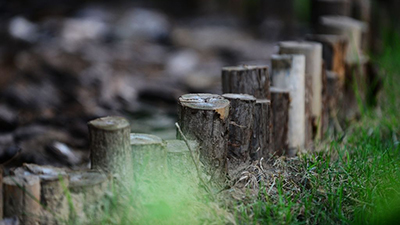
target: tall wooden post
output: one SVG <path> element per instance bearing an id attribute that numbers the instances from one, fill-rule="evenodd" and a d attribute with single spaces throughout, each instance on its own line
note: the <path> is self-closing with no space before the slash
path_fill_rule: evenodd
<path id="1" fill-rule="evenodd" d="M 132 168 L 131 159 L 130 134 L 130 125 L 128 121 L 121 117 L 114 117 L 105 117 L 93 120 L 88 123 L 90 139 L 91 165 L 91 168 L 95 170 L 99 170 L 112 173 L 113 175 L 117 175 L 122 179 L 130 178 L 132 174 L 130 172 Z"/>
<path id="2" fill-rule="evenodd" d="M 206 171 L 211 175 L 211 179 L 218 182 L 225 181 L 225 177 L 227 172 L 227 164 L 226 160 L 227 156 L 227 145 L 229 117 L 229 101 L 218 95 L 208 94 L 187 94 L 179 97 L 178 118 L 178 122 L 184 135 L 190 140 L 194 140 L 198 142 L 200 146 L 200 159 L 206 167 Z M 177 136 L 178 140 L 183 138 L 178 131 Z"/>
<path id="3" fill-rule="evenodd" d="M 312 42 L 304 42 L 286 41 L 279 43 L 279 54 L 297 54 L 304 55 L 306 60 L 305 75 L 305 83 L 306 87 L 305 92 L 305 96 L 306 128 L 306 147 L 311 146 L 313 138 L 316 136 L 320 136 L 316 132 L 321 123 L 320 124 L 322 109 L 322 86 L 323 82 L 322 77 L 322 46 L 320 43 Z"/>
<path id="4" fill-rule="evenodd" d="M 305 126 L 306 122 L 305 111 L 305 59 L 304 55 L 273 55 L 271 60 L 272 66 L 271 74 L 273 87 L 289 89 L 291 98 L 289 112 L 288 138 L 289 140 L 289 148 L 291 152 L 296 152 L 297 149 L 303 149 L 305 145 Z"/>
<path id="5" fill-rule="evenodd" d="M 228 170 L 234 169 L 249 162 L 250 160 L 250 143 L 251 137 L 253 130 L 253 125 L 255 109 L 256 98 L 250 95 L 244 94 L 225 94 L 222 96 L 230 101 L 229 118 L 228 152 Z"/>
<path id="6" fill-rule="evenodd" d="M 273 141 L 274 149 L 273 154 L 279 155 L 283 155 L 294 156 L 295 152 L 290 151 L 289 147 L 288 132 L 289 116 L 290 98 L 290 91 L 286 89 L 282 89 L 274 87 L 270 87 L 271 95 L 271 100 L 273 119 Z"/>
<path id="7" fill-rule="evenodd" d="M 223 93 L 228 93 L 247 94 L 252 95 L 256 98 L 265 99 L 269 99 L 270 97 L 269 89 L 270 83 L 270 79 L 267 66 L 250 66 L 244 65 L 242 66 L 226 67 L 222 68 L 222 89 Z"/>

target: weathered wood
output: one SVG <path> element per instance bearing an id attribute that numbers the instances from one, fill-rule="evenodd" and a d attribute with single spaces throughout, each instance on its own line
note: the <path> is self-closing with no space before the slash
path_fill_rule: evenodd
<path id="1" fill-rule="evenodd" d="M 30 175 L 28 176 L 11 176 L 5 177 L 3 181 L 4 187 L 4 217 L 10 217 L 17 216 L 22 224 L 33 225 L 38 224 L 41 211 L 41 207 L 39 202 L 41 197 L 41 188 L 40 181 L 39 177 Z"/>
<path id="2" fill-rule="evenodd" d="M 163 143 L 162 139 L 158 137 L 153 135 L 146 134 L 130 133 L 130 140 L 133 170 L 135 179 L 139 179 L 144 178 L 148 179 L 153 180 L 160 178 L 160 176 L 165 175 L 165 171 L 167 170 L 167 166 L 166 162 L 167 154 L 165 149 Z"/>
<path id="3" fill-rule="evenodd" d="M 44 207 L 41 219 L 41 223 L 46 224 L 61 224 L 68 220 L 69 216 L 69 207 L 67 198 L 66 193 L 68 191 L 69 179 L 67 175 L 63 175 L 40 175 L 41 195 L 41 203 Z"/>
<path id="4" fill-rule="evenodd" d="M 318 24 L 319 18 L 322 16 L 331 15 L 350 16 L 351 14 L 351 0 L 312 0 L 311 3 L 311 22 L 312 24 L 315 29 Z"/>
<path id="5" fill-rule="evenodd" d="M 262 157 L 266 158 L 272 151 L 272 121 L 271 104 L 270 100 L 266 99 L 257 99 L 255 105 L 255 111 L 254 116 L 253 129 L 250 146 L 250 157 L 253 161 L 257 160 L 261 160 Z"/>
<path id="6" fill-rule="evenodd" d="M 327 131 L 332 130 L 336 130 L 340 132 L 341 127 L 337 125 L 337 114 L 339 109 L 338 104 L 338 102 L 342 101 L 343 97 L 343 90 L 340 85 L 339 82 L 339 77 L 335 72 L 331 71 L 326 71 L 327 83 L 326 89 L 327 95 L 327 102 L 329 118 L 325 120 L 325 124 L 327 124 L 327 128 L 326 126 Z"/>
<path id="7" fill-rule="evenodd" d="M 171 176 L 178 177 L 181 179 L 187 179 L 194 182 L 194 185 L 198 185 L 198 177 L 195 164 L 199 165 L 200 161 L 199 160 L 199 144 L 195 141 L 189 141 L 189 145 L 190 145 L 193 152 L 193 158 L 189 149 L 184 141 L 180 140 L 165 140 L 164 144 L 167 151 L 167 160 L 168 170 Z"/>
<path id="8" fill-rule="evenodd" d="M 75 221 L 79 221 L 81 223 L 89 223 L 94 221 L 88 221 L 89 217 L 101 212 L 102 200 L 106 192 L 109 188 L 109 180 L 107 176 L 103 173 L 95 171 L 75 171 L 68 173 L 69 179 L 69 188 L 70 194 L 74 207 L 74 212 L 70 212 L 70 219 L 75 219 Z"/>
<path id="9" fill-rule="evenodd" d="M 241 165 L 250 162 L 250 142 L 253 129 L 253 125 L 255 109 L 256 98 L 254 96 L 245 94 L 227 94 L 221 95 L 230 101 L 229 118 L 228 150 L 228 170 L 234 169 Z"/>
<path id="10" fill-rule="evenodd" d="M 303 149 L 305 145 L 305 134 L 306 130 L 305 126 L 306 122 L 305 111 L 305 55 L 273 55 L 271 59 L 272 69 L 271 71 L 272 83 L 274 87 L 289 89 L 291 98 L 289 112 L 288 138 L 289 140 L 289 148 L 291 152 L 296 152 L 297 149 Z"/>
<path id="11" fill-rule="evenodd" d="M 312 133 L 314 130 L 318 130 L 319 123 L 318 122 L 320 119 L 322 111 L 322 51 L 322 46 L 320 43 L 312 42 L 303 42 L 288 41 L 284 42 L 279 42 L 279 54 L 297 54 L 304 55 L 306 60 L 305 75 L 305 104 L 306 126 L 305 147 L 310 147 L 315 136 L 320 136 Z"/>
<path id="12" fill-rule="evenodd" d="M 286 89 L 282 89 L 274 87 L 270 88 L 271 93 L 272 117 L 273 123 L 272 121 L 273 127 L 273 136 L 272 134 L 273 140 L 274 150 L 273 154 L 278 155 L 285 155 L 292 156 L 296 153 L 289 150 L 288 130 L 289 120 L 290 95 L 290 91 Z"/>
<path id="13" fill-rule="evenodd" d="M 270 79 L 268 70 L 268 66 L 252 66 L 242 65 L 244 66 L 226 67 L 222 68 L 222 89 L 223 93 L 228 93 L 247 94 L 252 95 L 256 98 L 264 98 L 269 99 L 270 97 L 269 89 L 270 83 Z"/>
<path id="14" fill-rule="evenodd" d="M 93 120 L 88 123 L 89 131 L 91 159 L 91 168 L 95 170 L 99 170 L 112 173 L 113 175 L 117 175 L 122 178 L 127 178 L 131 177 L 131 159 L 130 134 L 130 125 L 128 121 L 121 117 L 105 117 Z"/>
<path id="15" fill-rule="evenodd" d="M 320 21 L 320 25 L 318 28 L 318 33 L 323 34 L 345 35 L 349 41 L 345 59 L 347 64 L 358 64 L 362 55 L 362 41 L 363 33 L 367 32 L 368 28 L 366 23 L 348 17 L 340 16 L 323 16 Z"/>
<path id="16" fill-rule="evenodd" d="M 200 146 L 200 160 L 206 167 L 206 172 L 213 177 L 210 178 L 218 182 L 224 180 L 227 172 L 227 146 L 229 115 L 229 100 L 224 99 L 222 96 L 210 94 L 187 94 L 179 97 L 178 118 L 178 122 L 184 135 L 190 140 L 194 140 L 198 142 Z M 177 139 L 183 139 L 178 131 L 177 135 Z"/>
<path id="17" fill-rule="evenodd" d="M 325 66 L 327 70 L 335 72 L 338 76 L 340 84 L 344 85 L 345 73 L 345 60 L 348 42 L 347 36 L 341 35 L 321 35 L 315 34 L 317 35 L 307 35 L 306 38 L 307 40 L 321 43 L 323 47 L 323 58 L 325 62 Z"/>

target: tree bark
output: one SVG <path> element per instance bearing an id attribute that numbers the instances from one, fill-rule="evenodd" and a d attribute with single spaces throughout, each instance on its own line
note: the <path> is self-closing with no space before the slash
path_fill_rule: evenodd
<path id="1" fill-rule="evenodd" d="M 166 175 L 165 172 L 167 169 L 166 159 L 167 155 L 166 151 L 164 147 L 162 139 L 158 137 L 153 135 L 146 134 L 130 133 L 130 142 L 132 154 L 132 161 L 135 180 L 147 179 L 155 181 L 161 176 Z"/>
<path id="2" fill-rule="evenodd" d="M 289 41 L 285 42 L 279 42 L 279 54 L 297 54 L 304 55 L 306 60 L 305 73 L 305 106 L 306 124 L 306 128 L 305 147 L 307 148 L 311 147 L 314 138 L 317 134 L 313 135 L 313 130 L 318 130 L 318 125 L 317 121 L 319 121 L 321 117 L 322 109 L 322 66 L 322 46 L 320 43 L 310 42 L 300 42 Z"/>
<path id="3" fill-rule="evenodd" d="M 291 99 L 290 103 L 289 114 L 288 135 L 290 152 L 296 152 L 298 148 L 303 149 L 305 145 L 306 120 L 305 113 L 305 55 L 273 55 L 271 60 L 272 66 L 272 71 L 271 73 L 273 86 L 279 88 L 288 89 L 290 92 Z"/>
<path id="4" fill-rule="evenodd" d="M 274 154 L 279 155 L 285 155 L 292 156 L 296 153 L 289 151 L 288 129 L 289 121 L 290 94 L 290 91 L 285 89 L 281 89 L 273 87 L 270 88 L 271 94 L 271 100 L 273 120 L 273 132 Z"/>
<path id="5" fill-rule="evenodd" d="M 272 151 L 272 121 L 271 104 L 270 100 L 266 99 L 257 99 L 255 105 L 255 109 L 253 126 L 253 130 L 250 145 L 250 157 L 252 161 L 261 160 L 262 157 L 266 158 Z"/>
<path id="6" fill-rule="evenodd" d="M 230 101 L 229 118 L 228 150 L 228 170 L 230 171 L 242 165 L 247 164 L 250 160 L 250 142 L 253 130 L 253 126 L 255 109 L 256 98 L 250 95 L 244 94 L 225 94 L 222 96 Z"/>
<path id="7" fill-rule="evenodd" d="M 130 125 L 128 121 L 121 117 L 105 117 L 94 120 L 93 120 L 88 123 L 90 139 L 91 167 L 93 169 L 112 173 L 113 175 L 118 174 L 120 178 L 128 178 L 132 176 L 131 172 L 132 166 L 131 161 L 130 135 Z"/>
<path id="8" fill-rule="evenodd" d="M 193 181 L 193 185 L 198 185 L 199 181 L 197 177 L 198 175 L 196 169 L 195 163 L 199 164 L 199 144 L 195 141 L 189 141 L 190 147 L 191 145 L 192 154 L 184 141 L 180 140 L 167 140 L 163 142 L 166 147 L 167 153 L 167 162 L 169 174 L 173 177 L 179 177 L 179 179 L 185 179 L 189 181 Z M 194 159 L 191 157 L 193 152 Z"/>
<path id="9" fill-rule="evenodd" d="M 39 177 L 30 175 L 28 176 L 11 176 L 5 177 L 3 181 L 4 185 L 4 217 L 10 217 L 17 216 L 21 222 L 21 224 L 31 225 L 38 224 L 41 210 L 40 201 L 41 188 L 40 181 Z"/>
<path id="10" fill-rule="evenodd" d="M 229 101 L 218 95 L 208 94 L 187 94 L 179 97 L 178 121 L 184 135 L 190 140 L 194 140 L 198 142 L 200 146 L 200 160 L 206 167 L 206 171 L 211 177 L 211 179 L 217 182 L 225 181 L 227 170 L 227 164 L 226 160 L 227 156 L 227 141 L 228 135 Z M 178 131 L 177 139 L 183 139 Z"/>
<path id="11" fill-rule="evenodd" d="M 270 84 L 270 79 L 267 66 L 245 66 L 229 67 L 224 67 L 222 70 L 222 89 L 223 93 L 229 93 L 246 94 L 253 95 L 255 98 L 268 99 L 270 98 L 269 88 Z"/>

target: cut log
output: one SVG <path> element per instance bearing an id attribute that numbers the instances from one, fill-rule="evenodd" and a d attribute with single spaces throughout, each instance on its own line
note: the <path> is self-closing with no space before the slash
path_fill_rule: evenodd
<path id="1" fill-rule="evenodd" d="M 188 141 L 192 151 L 191 153 L 185 142 L 181 140 L 165 140 L 164 143 L 166 147 L 167 153 L 167 160 L 168 170 L 171 176 L 175 177 L 179 177 L 182 179 L 186 179 L 193 182 L 194 185 L 198 185 L 198 175 L 196 169 L 195 163 L 199 164 L 199 144 L 195 141 Z M 192 158 L 192 153 L 194 154 Z"/>
<path id="2" fill-rule="evenodd" d="M 274 87 L 270 87 L 271 95 L 271 100 L 273 120 L 273 140 L 274 150 L 273 154 L 278 155 L 285 155 L 292 156 L 296 153 L 289 151 L 288 129 L 289 121 L 290 94 L 290 91 L 286 89 L 281 89 Z"/>
<path id="3" fill-rule="evenodd" d="M 131 161 L 130 132 L 130 125 L 128 121 L 121 117 L 106 117 L 93 120 L 88 123 L 90 139 L 91 167 L 93 169 L 112 173 L 114 175 L 118 174 L 120 178 L 128 178 L 132 176 L 131 171 L 132 167 Z"/>
<path id="4" fill-rule="evenodd" d="M 71 219 L 76 219 L 82 223 L 87 223 L 94 222 L 88 220 L 92 215 L 92 217 L 101 212 L 102 200 L 106 192 L 109 188 L 109 181 L 108 177 L 104 174 L 96 171 L 77 171 L 68 173 L 69 179 L 69 189 L 74 208 L 74 212 L 71 212 Z"/>
<path id="5" fill-rule="evenodd" d="M 68 200 L 66 194 L 68 190 L 69 180 L 68 175 L 40 175 L 41 195 L 41 204 L 44 206 L 43 215 L 41 218 L 41 223 L 46 224 L 57 224 L 64 223 L 68 220 L 69 216 L 69 209 Z"/>
<path id="6" fill-rule="evenodd" d="M 41 195 L 41 186 L 39 177 L 35 176 L 9 176 L 4 178 L 3 182 L 4 186 L 4 217 L 11 217 L 16 216 L 20 219 L 21 224 L 34 225 L 38 224 L 41 211 L 40 201 Z"/>
<path id="7" fill-rule="evenodd" d="M 244 165 L 250 161 L 250 143 L 253 130 L 253 123 L 254 119 L 256 98 L 254 96 L 245 94 L 224 94 L 222 96 L 230 101 L 229 118 L 228 152 L 228 171 L 237 168 L 241 165 Z"/>
<path id="8" fill-rule="evenodd" d="M 270 79 L 267 66 L 245 66 L 227 67 L 222 68 L 222 89 L 223 93 L 231 93 L 246 94 L 253 95 L 255 98 L 268 99 L 270 98 L 269 88 L 270 84 Z"/>
<path id="9" fill-rule="evenodd" d="M 206 172 L 211 176 L 211 180 L 218 182 L 225 181 L 227 170 L 227 165 L 226 161 L 227 157 L 227 146 L 229 115 L 229 100 L 223 98 L 222 96 L 210 94 L 187 94 L 179 97 L 178 122 L 184 135 L 190 140 L 194 140 L 198 142 L 200 146 L 200 160 L 206 167 Z M 178 131 L 177 135 L 177 139 L 183 139 Z"/>
<path id="10" fill-rule="evenodd" d="M 338 76 L 340 84 L 344 85 L 345 73 L 345 60 L 348 42 L 347 36 L 341 35 L 307 35 L 306 38 L 307 40 L 321 43 L 323 47 L 323 58 L 325 62 L 325 66 L 327 70 L 335 72 Z"/>
<path id="11" fill-rule="evenodd" d="M 271 104 L 270 100 L 266 99 L 257 99 L 255 105 L 255 109 L 253 126 L 253 130 L 251 139 L 250 150 L 250 157 L 252 161 L 261 160 L 262 157 L 266 158 L 272 151 L 272 121 Z"/>
<path id="12" fill-rule="evenodd" d="M 303 149 L 305 145 L 305 133 L 306 131 L 305 126 L 306 122 L 305 111 L 305 55 L 273 55 L 271 59 L 272 67 L 271 74 L 273 87 L 288 89 L 290 92 L 291 99 L 290 103 L 289 114 L 288 135 L 290 152 L 296 152 L 298 148 Z"/>
<path id="13" fill-rule="evenodd" d="M 313 24 L 314 29 L 318 24 L 319 18 L 322 16 L 330 15 L 341 16 L 350 16 L 351 14 L 351 0 L 312 0 L 311 3 L 311 23 Z"/>
<path id="14" fill-rule="evenodd" d="M 165 175 L 165 171 L 167 170 L 166 158 L 167 158 L 166 152 L 164 147 L 162 139 L 156 136 L 147 134 L 130 133 L 130 140 L 133 170 L 135 179 L 141 179 L 143 178 L 152 180 L 156 180 L 160 178 L 160 176 Z"/>
<path id="15" fill-rule="evenodd" d="M 323 34 L 327 34 L 342 35 L 346 36 L 349 41 L 348 46 L 346 53 L 346 63 L 351 64 L 358 64 L 360 60 L 362 53 L 362 41 L 363 33 L 367 32 L 368 28 L 367 24 L 363 22 L 347 17 L 340 16 L 323 16 L 320 20 L 320 24 L 318 28 L 318 33 Z"/>
<path id="16" fill-rule="evenodd" d="M 321 117 L 322 109 L 322 65 L 322 46 L 320 43 L 312 42 L 301 42 L 288 41 L 284 42 L 279 42 L 279 54 L 297 54 L 304 55 L 306 60 L 305 75 L 305 104 L 306 126 L 305 147 L 310 147 L 315 136 L 320 136 L 316 134 L 313 134 L 313 130 L 318 130 L 319 121 Z"/>

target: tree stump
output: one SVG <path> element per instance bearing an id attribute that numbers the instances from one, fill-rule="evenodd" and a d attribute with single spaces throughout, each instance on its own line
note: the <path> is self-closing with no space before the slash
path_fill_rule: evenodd
<path id="1" fill-rule="evenodd" d="M 314 28 L 316 28 L 318 24 L 320 16 L 324 16 L 329 15 L 350 16 L 351 14 L 351 0 L 312 0 L 311 3 L 311 24 L 312 22 Z"/>
<path id="2" fill-rule="evenodd" d="M 255 105 L 255 109 L 253 126 L 253 130 L 251 139 L 250 150 L 250 157 L 252 161 L 261 160 L 262 157 L 267 157 L 272 151 L 272 121 L 271 104 L 270 100 L 266 99 L 257 99 Z"/>
<path id="3" fill-rule="evenodd" d="M 130 173 L 132 166 L 131 161 L 130 132 L 130 125 L 128 121 L 121 117 L 105 117 L 93 120 L 88 123 L 90 139 L 91 167 L 93 169 L 112 173 L 113 175 L 117 175 L 122 179 L 130 178 L 133 175 Z"/>
<path id="4" fill-rule="evenodd" d="M 286 89 L 282 89 L 274 87 L 270 87 L 271 95 L 271 100 L 273 120 L 273 132 L 274 154 L 279 155 L 284 155 L 292 156 L 296 153 L 289 150 L 289 145 L 288 133 L 289 119 L 290 95 L 290 91 Z"/>
<path id="5" fill-rule="evenodd" d="M 273 55 L 271 60 L 272 66 L 271 74 L 273 86 L 289 90 L 291 98 L 289 110 L 289 114 L 288 135 L 290 152 L 296 152 L 298 148 L 303 149 L 305 145 L 305 133 L 306 131 L 305 126 L 306 122 L 305 111 L 305 59 L 304 55 Z"/>
<path id="6" fill-rule="evenodd" d="M 135 180 L 139 179 L 144 179 L 157 180 L 160 176 L 165 175 L 165 171 L 167 170 L 167 166 L 166 162 L 167 154 L 164 147 L 162 139 L 156 136 L 147 134 L 130 133 L 130 142 L 131 148 L 132 162 Z"/>
<path id="7" fill-rule="evenodd" d="M 184 135 L 190 140 L 194 140 L 198 142 L 200 146 L 200 159 L 206 168 L 206 172 L 212 177 L 210 178 L 218 183 L 221 181 L 225 181 L 227 170 L 227 146 L 229 115 L 229 101 L 218 95 L 208 94 L 187 94 L 179 97 L 178 121 Z M 177 139 L 183 139 L 178 131 Z"/>
<path id="8" fill-rule="evenodd" d="M 363 33 L 367 32 L 368 28 L 367 24 L 363 22 L 347 17 L 340 16 L 323 16 L 320 21 L 320 25 L 318 29 L 318 33 L 322 34 L 326 34 L 343 35 L 347 37 L 348 41 L 348 48 L 347 48 L 345 61 L 349 64 L 357 64 L 360 60 L 362 53 L 362 45 L 363 39 L 362 41 Z"/>
<path id="9" fill-rule="evenodd" d="M 46 224 L 63 224 L 68 220 L 69 216 L 69 207 L 67 198 L 66 193 L 68 191 L 69 179 L 67 175 L 63 175 L 40 175 L 41 193 L 41 204 L 44 206 L 43 215 L 41 219 L 41 223 Z"/>
<path id="10" fill-rule="evenodd" d="M 194 185 L 198 185 L 198 176 L 195 163 L 199 164 L 199 144 L 195 141 L 189 141 L 189 145 L 191 146 L 192 154 L 190 151 L 185 142 L 181 140 L 167 140 L 163 142 L 166 147 L 167 153 L 167 160 L 168 170 L 171 176 L 176 177 L 180 177 L 180 179 L 184 179 L 188 181 L 192 181 Z"/>
<path id="11" fill-rule="evenodd" d="M 339 82 L 341 82 L 337 84 L 344 84 L 345 76 L 345 60 L 348 42 L 347 36 L 341 35 L 323 35 L 325 34 L 320 35 L 316 34 L 317 35 L 307 35 L 306 39 L 310 41 L 318 42 L 322 44 L 323 48 L 323 58 L 325 62 L 325 66 L 327 70 L 335 72 L 338 76 Z"/>
<path id="12" fill-rule="evenodd" d="M 3 182 L 4 186 L 4 217 L 10 217 L 17 216 L 21 222 L 21 224 L 32 225 L 38 224 L 41 210 L 40 202 L 41 194 L 41 188 L 40 181 L 39 177 L 35 176 L 9 176 L 4 178 Z"/>
<path id="13" fill-rule="evenodd" d="M 245 66 L 226 67 L 222 68 L 222 89 L 223 93 L 230 93 L 247 94 L 252 95 L 256 98 L 265 99 L 269 99 L 270 97 L 269 89 L 270 83 L 270 79 L 267 66 L 251 66 L 243 65 Z"/>
<path id="14" fill-rule="evenodd" d="M 94 222 L 87 220 L 91 217 L 94 217 L 96 214 L 101 212 L 102 200 L 105 194 L 109 187 L 109 181 L 108 177 L 104 174 L 96 171 L 76 171 L 68 173 L 69 177 L 69 189 L 74 208 L 74 212 L 71 212 L 72 219 L 77 219 L 80 223 L 85 223 Z"/>
<path id="15" fill-rule="evenodd" d="M 237 168 L 241 165 L 247 164 L 250 160 L 250 143 L 253 130 L 253 123 L 254 119 L 256 98 L 250 95 L 244 94 L 224 94 L 222 96 L 230 101 L 229 118 L 228 150 L 228 171 Z"/>
<path id="16" fill-rule="evenodd" d="M 322 109 L 322 46 L 320 43 L 310 42 L 301 42 L 288 41 L 284 42 L 279 42 L 279 54 L 297 54 L 304 55 L 306 60 L 305 75 L 305 104 L 306 126 L 306 130 L 305 143 L 306 147 L 310 147 L 315 136 L 320 136 L 312 132 L 318 130 L 320 123 Z"/>

